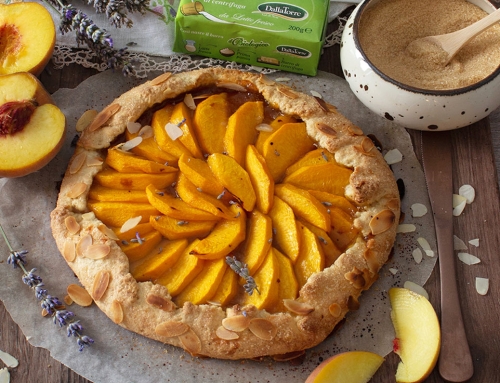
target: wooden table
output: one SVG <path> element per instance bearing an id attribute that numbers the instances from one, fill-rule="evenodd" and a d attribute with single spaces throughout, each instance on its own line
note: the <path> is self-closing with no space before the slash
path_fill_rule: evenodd
<path id="1" fill-rule="evenodd" d="M 463 184 L 472 184 L 476 190 L 476 200 L 461 216 L 454 219 L 455 234 L 465 240 L 480 238 L 480 245 L 474 253 L 483 261 L 480 265 L 466 266 L 461 263 L 457 264 L 459 290 L 466 329 L 473 357 L 475 373 L 470 382 L 485 383 L 500 382 L 500 337 L 499 333 L 500 311 L 500 205 L 498 182 L 498 170 L 495 166 L 491 131 L 488 118 L 469 127 L 454 131 L 452 135 L 454 154 L 454 188 L 455 192 Z M 52 358 L 47 350 L 33 347 L 26 340 L 16 323 L 14 323 L 0 301 L 0 350 L 10 353 L 19 360 L 19 366 L 11 371 L 11 383 L 52 383 L 56 382 L 87 383 L 88 381 Z M 53 92 L 60 88 L 72 88 L 96 72 L 73 64 L 60 70 L 53 70 L 50 64 L 41 75 L 41 80 L 49 91 Z M 339 45 L 325 49 L 319 69 L 342 76 L 339 58 Z M 371 382 L 376 383 L 395 382 L 394 376 L 399 358 L 392 352 Z M 429 293 L 431 302 L 439 313 L 440 294 L 438 268 L 436 267 L 425 287 Z M 476 276 L 490 277 L 490 290 L 487 296 L 481 296 L 476 293 L 474 283 Z M 415 148 L 418 157 L 420 150 L 420 132 L 410 132 L 415 143 Z M 425 382 L 443 382 L 436 368 Z M 495 132 L 496 142 L 500 142 L 500 132 Z"/>

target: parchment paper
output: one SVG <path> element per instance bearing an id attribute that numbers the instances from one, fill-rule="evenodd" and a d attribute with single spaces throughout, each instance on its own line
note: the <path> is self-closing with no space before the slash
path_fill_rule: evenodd
<path id="1" fill-rule="evenodd" d="M 364 130 L 375 135 L 383 145 L 384 152 L 397 147 L 403 154 L 403 161 L 392 166 L 396 177 L 404 180 L 406 191 L 402 204 L 406 223 L 413 223 L 418 228 L 416 232 L 398 235 L 393 258 L 381 271 L 380 279 L 361 298 L 361 309 L 348 315 L 344 324 L 321 344 L 306 353 L 305 361 L 298 367 L 286 362 L 275 362 L 268 358 L 261 361 L 229 361 L 194 358 L 179 349 L 134 334 L 112 323 L 94 304 L 86 309 L 75 305 L 69 306 L 85 328 L 85 333 L 95 340 L 95 344 L 81 353 L 77 351 L 75 339 L 66 337 L 65 329 L 54 325 L 50 319 L 42 317 L 39 303 L 30 289 L 22 283 L 20 269 L 14 270 L 6 261 L 9 251 L 6 245 L 0 240 L 0 298 L 31 344 L 48 349 L 53 357 L 91 381 L 111 383 L 136 382 L 302 382 L 322 360 L 340 351 L 353 350 L 373 351 L 385 356 L 392 350 L 393 329 L 389 314 L 391 309 L 386 291 L 392 286 L 402 286 L 407 279 L 423 286 L 436 263 L 436 257 L 425 257 L 417 266 L 412 256 L 412 250 L 418 247 L 416 239 L 421 236 L 428 240 L 432 249 L 437 250 L 431 212 L 421 218 L 412 218 L 410 207 L 416 201 L 430 207 L 422 170 L 413 152 L 410 138 L 406 131 L 369 111 L 354 96 L 345 81 L 333 75 L 322 72 L 314 78 L 277 72 L 270 77 L 288 77 L 287 83 L 304 92 L 316 91 Z M 0 179 L 0 219 L 14 248 L 28 250 L 28 268 L 36 267 L 50 294 L 62 299 L 66 294 L 66 286 L 77 281 L 57 249 L 50 231 L 49 214 L 55 205 L 58 183 L 61 179 L 73 150 L 71 143 L 75 135 L 75 123 L 86 109 L 100 109 L 139 81 L 123 78 L 121 74 L 108 71 L 89 78 L 75 89 L 61 89 L 54 94 L 55 101 L 66 115 L 68 134 L 64 148 L 50 164 L 38 172 L 19 179 Z M 395 275 L 388 271 L 390 267 L 399 270 Z"/>

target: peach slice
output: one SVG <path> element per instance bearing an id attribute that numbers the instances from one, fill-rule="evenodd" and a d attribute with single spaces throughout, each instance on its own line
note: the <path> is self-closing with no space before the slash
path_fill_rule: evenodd
<path id="1" fill-rule="evenodd" d="M 384 361 L 383 357 L 375 353 L 364 351 L 350 351 L 335 355 L 321 363 L 311 374 L 307 379 L 305 383 L 367 383 L 377 371 Z"/>
<path id="2" fill-rule="evenodd" d="M 0 57 L 0 74 L 8 74 L 22 72 L 28 72 L 32 73 L 36 76 L 40 74 L 50 59 L 54 48 L 56 39 L 55 26 L 51 16 L 47 9 L 41 5 L 33 2 L 19 2 L 6 5 L 0 5 L 0 44 L 2 47 Z"/>
<path id="3" fill-rule="evenodd" d="M 410 290 L 403 288 L 390 288 L 389 295 L 392 308 L 391 317 L 394 326 L 396 337 L 394 341 L 394 352 L 398 354 L 401 359 L 396 374 L 396 382 L 410 382 L 414 383 L 423 381 L 430 373 L 433 369 L 437 361 L 440 349 L 441 335 L 439 321 L 435 311 L 430 302 L 424 297 Z"/>
<path id="4" fill-rule="evenodd" d="M 212 95 L 201 102 L 197 107 L 194 114 L 193 123 L 194 130 L 198 139 L 199 145 L 204 153 L 222 153 L 224 150 L 224 138 L 229 117 L 229 106 L 226 93 Z"/>
<path id="5" fill-rule="evenodd" d="M 20 177 L 38 170 L 47 164 L 59 151 L 63 144 L 66 131 L 65 126 L 66 122 L 64 114 L 53 104 L 50 96 L 36 77 L 28 73 L 16 73 L 8 75 L 0 76 L 0 177 Z"/>

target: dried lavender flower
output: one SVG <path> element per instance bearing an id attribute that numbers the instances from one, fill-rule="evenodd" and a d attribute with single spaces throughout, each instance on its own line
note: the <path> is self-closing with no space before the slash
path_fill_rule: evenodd
<path id="1" fill-rule="evenodd" d="M 243 286 L 247 294 L 252 295 L 254 289 L 260 294 L 258 287 L 253 277 L 249 273 L 248 266 L 240 261 L 238 261 L 235 257 L 227 256 L 226 258 L 226 262 L 234 272 L 236 272 L 240 277 L 244 278 L 246 283 Z"/>
<path id="2" fill-rule="evenodd" d="M 80 352 L 85 346 L 89 346 L 95 342 L 89 336 L 82 336 L 83 328 L 78 321 L 74 321 L 75 313 L 65 310 L 62 302 L 57 297 L 49 295 L 46 289 L 41 277 L 35 274 L 36 268 L 27 271 L 25 267 L 26 263 L 26 255 L 29 252 L 25 250 L 18 251 L 14 251 L 1 224 L 0 225 L 0 231 L 10 251 L 8 258 L 8 264 L 12 265 L 14 269 L 19 267 L 23 271 L 22 280 L 29 287 L 34 290 L 36 298 L 41 302 L 41 306 L 49 315 L 53 317 L 53 322 L 61 327 L 67 326 L 67 330 L 68 336 L 76 336 Z"/>

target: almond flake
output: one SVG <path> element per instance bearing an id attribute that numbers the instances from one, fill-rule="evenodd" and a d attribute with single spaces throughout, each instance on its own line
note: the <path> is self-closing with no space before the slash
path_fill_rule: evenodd
<path id="1" fill-rule="evenodd" d="M 80 231 L 80 225 L 76 220 L 74 216 L 69 216 L 65 218 L 65 225 L 70 235 L 73 235 Z"/>
<path id="2" fill-rule="evenodd" d="M 98 227 L 98 230 L 111 240 L 115 240 L 115 241 L 119 240 L 118 236 L 116 235 L 114 231 L 105 225 L 104 224 L 100 224 Z"/>
<path id="3" fill-rule="evenodd" d="M 423 204 L 419 203 L 415 203 L 411 205 L 412 213 L 412 217 L 422 217 L 427 214 L 428 210 L 426 206 Z"/>
<path id="4" fill-rule="evenodd" d="M 474 201 L 475 197 L 475 189 L 470 185 L 465 184 L 467 185 L 462 185 L 459 189 L 459 195 L 463 196 L 467 200 L 467 204 L 471 204 Z"/>
<path id="5" fill-rule="evenodd" d="M 395 221 L 395 214 L 391 210 L 387 209 L 383 210 L 377 214 L 371 219 L 369 224 L 372 234 L 375 235 L 383 233 L 391 228 Z"/>
<path id="6" fill-rule="evenodd" d="M 458 206 L 464 202 L 468 201 L 467 200 L 465 197 L 458 194 L 453 194 L 452 205 L 453 209 L 454 208 Z"/>
<path id="7" fill-rule="evenodd" d="M 426 239 L 422 237 L 420 237 L 416 239 L 418 243 L 422 248 L 426 254 L 426 255 L 430 257 L 434 257 L 435 253 L 434 252 L 431 248 L 430 245 Z"/>
<path id="8" fill-rule="evenodd" d="M 91 235 L 89 234 L 85 234 L 80 240 L 76 246 L 76 254 L 80 256 L 83 256 L 84 253 L 89 246 L 92 245 L 93 239 Z"/>
<path id="9" fill-rule="evenodd" d="M 460 204 L 453 208 L 453 213 L 452 211 L 453 216 L 460 216 L 465 208 L 466 204 L 466 200 L 460 203 Z"/>
<path id="10" fill-rule="evenodd" d="M 142 137 L 143 140 L 150 138 L 154 136 L 154 133 L 152 127 L 149 125 L 144 125 L 146 126 L 142 127 L 138 133 L 138 136 Z"/>
<path id="11" fill-rule="evenodd" d="M 254 335 L 261 339 L 266 340 L 271 340 L 275 337 L 277 333 L 277 329 L 275 325 L 268 320 L 263 318 L 255 318 L 250 320 L 249 329 Z"/>
<path id="12" fill-rule="evenodd" d="M 403 156 L 401 152 L 396 148 L 397 149 L 392 149 L 387 152 L 384 157 L 384 158 L 389 165 L 390 165 L 401 162 L 403 158 Z"/>
<path id="13" fill-rule="evenodd" d="M 187 94 L 186 94 L 183 101 L 184 101 L 184 103 L 189 109 L 194 110 L 196 109 L 196 105 L 194 101 L 193 96 L 189 93 Z"/>
<path id="14" fill-rule="evenodd" d="M 484 296 L 485 295 L 486 295 L 489 289 L 489 280 L 488 278 L 476 277 L 475 285 L 477 293 Z"/>
<path id="15" fill-rule="evenodd" d="M 83 254 L 84 257 L 95 260 L 102 259 L 106 257 L 110 252 L 111 249 L 109 245 L 105 244 L 95 244 L 87 247 Z"/>
<path id="16" fill-rule="evenodd" d="M 282 87 L 278 87 L 277 90 L 285 96 L 291 99 L 295 99 L 299 96 L 297 94 L 290 89 L 288 88 Z"/>
<path id="17" fill-rule="evenodd" d="M 397 228 L 397 233 L 407 233 L 416 231 L 416 226 L 412 224 L 399 224 Z"/>
<path id="18" fill-rule="evenodd" d="M 172 75 L 172 73 L 168 72 L 166 72 L 151 80 L 150 85 L 152 86 L 156 86 L 161 84 L 168 80 Z"/>
<path id="19" fill-rule="evenodd" d="M 117 324 L 118 324 L 122 323 L 124 315 L 122 306 L 120 302 L 116 300 L 114 300 L 111 305 L 110 310 L 110 317 L 113 322 Z"/>
<path id="20" fill-rule="evenodd" d="M 256 126 L 256 130 L 262 132 L 273 132 L 273 129 L 271 125 L 264 123 L 262 123 Z"/>
<path id="21" fill-rule="evenodd" d="M 110 278 L 110 274 L 109 271 L 100 270 L 97 274 L 94 280 L 92 288 L 92 295 L 95 301 L 100 300 L 106 291 L 109 283 Z"/>
<path id="22" fill-rule="evenodd" d="M 110 105 L 109 105 L 105 108 L 99 113 L 96 116 L 93 120 L 88 127 L 88 132 L 92 132 L 98 129 L 104 125 L 109 119 L 121 109 L 121 105 L 119 104 L 112 104 Z"/>
<path id="23" fill-rule="evenodd" d="M 83 182 L 78 182 L 80 183 L 76 183 L 71 186 L 66 194 L 67 197 L 72 198 L 76 198 L 80 196 L 86 191 L 87 187 L 87 185 Z"/>
<path id="24" fill-rule="evenodd" d="M 0 360 L 9 368 L 14 368 L 18 366 L 19 364 L 18 360 L 11 355 L 7 353 L 0 350 Z"/>
<path id="25" fill-rule="evenodd" d="M 222 326 L 223 326 L 228 330 L 232 331 L 239 332 L 243 331 L 249 327 L 250 320 L 251 319 L 243 315 L 236 315 L 222 319 Z"/>
<path id="26" fill-rule="evenodd" d="M 274 80 L 277 82 L 286 82 L 291 80 L 290 78 L 286 77 L 279 77 Z"/>
<path id="27" fill-rule="evenodd" d="M 97 110 L 91 109 L 86 111 L 85 111 L 78 120 L 76 124 L 75 129 L 77 132 L 81 132 L 85 130 L 95 118 L 97 116 L 98 112 Z"/>
<path id="28" fill-rule="evenodd" d="M 138 132 L 141 128 L 141 124 L 137 122 L 130 121 L 128 122 L 127 123 L 127 131 L 132 134 L 134 134 Z"/>
<path id="29" fill-rule="evenodd" d="M 239 335 L 235 332 L 228 330 L 224 327 L 223 326 L 219 326 L 216 331 L 216 335 L 221 339 L 226 340 L 234 340 L 239 338 Z"/>
<path id="30" fill-rule="evenodd" d="M 342 311 L 340 304 L 334 303 L 329 306 L 329 312 L 333 317 L 337 318 L 341 315 Z"/>
<path id="31" fill-rule="evenodd" d="M 182 322 L 172 321 L 166 321 L 168 322 L 163 322 L 157 325 L 155 329 L 155 333 L 160 336 L 167 337 L 175 337 L 183 334 L 190 329 L 188 325 Z"/>
<path id="32" fill-rule="evenodd" d="M 10 381 L 10 374 L 7 368 L 1 368 L 0 371 L 0 383 L 9 383 Z"/>
<path id="33" fill-rule="evenodd" d="M 468 248 L 463 240 L 458 237 L 455 235 L 453 236 L 454 250 L 467 250 Z"/>
<path id="34" fill-rule="evenodd" d="M 95 219 L 95 215 L 94 212 L 90 211 L 91 212 L 83 213 L 81 217 L 82 217 L 83 220 L 91 220 Z"/>
<path id="35" fill-rule="evenodd" d="M 389 268 L 389 272 L 390 272 L 394 275 L 398 273 L 398 269 L 394 268 Z"/>
<path id="36" fill-rule="evenodd" d="M 296 314 L 301 315 L 307 315 L 312 312 L 314 311 L 314 307 L 306 303 L 300 302 L 293 299 L 284 299 L 283 302 L 284 306 L 290 311 Z"/>
<path id="37" fill-rule="evenodd" d="M 132 229 L 138 225 L 141 221 L 142 220 L 142 216 L 139 216 L 128 219 L 125 223 L 124 223 L 120 229 L 120 233 L 124 233 Z"/>
<path id="38" fill-rule="evenodd" d="M 103 160 L 101 158 L 97 157 L 90 157 L 89 159 L 88 157 L 87 165 L 88 167 L 95 166 L 99 166 L 103 164 Z"/>
<path id="39" fill-rule="evenodd" d="M 468 243 L 476 247 L 479 247 L 479 239 L 477 238 L 475 239 L 469 240 Z"/>
<path id="40" fill-rule="evenodd" d="M 404 284 L 404 288 L 405 288 L 425 297 L 428 301 L 429 297 L 429 296 L 426 290 L 421 286 L 415 283 L 410 281 L 406 281 Z"/>
<path id="41" fill-rule="evenodd" d="M 201 342 L 199 338 L 194 331 L 190 328 L 189 327 L 188 331 L 180 335 L 179 338 L 180 341 L 184 347 L 191 355 L 195 356 L 199 354 L 201 350 Z"/>
<path id="42" fill-rule="evenodd" d="M 170 123 L 170 122 L 165 125 L 165 130 L 168 136 L 174 141 L 183 135 L 183 130 L 176 124 Z"/>
<path id="43" fill-rule="evenodd" d="M 480 259 L 473 255 L 468 253 L 462 252 L 460 252 L 457 254 L 459 259 L 464 263 L 468 265 L 472 265 L 477 264 L 481 262 Z"/>
<path id="44" fill-rule="evenodd" d="M 348 126 L 348 130 L 352 135 L 356 136 L 360 136 L 364 134 L 361 128 L 356 125 L 353 124 Z"/>
<path id="45" fill-rule="evenodd" d="M 75 260 L 76 256 L 76 251 L 74 242 L 70 240 L 67 240 L 64 244 L 63 250 L 62 253 L 63 256 L 67 262 L 72 262 Z"/>
<path id="46" fill-rule="evenodd" d="M 322 99 L 322 95 L 318 92 L 314 90 L 311 90 L 310 92 L 312 96 L 316 97 L 320 99 Z"/>
<path id="47" fill-rule="evenodd" d="M 67 288 L 67 293 L 75 303 L 81 306 L 86 307 L 91 305 L 93 301 L 92 298 L 88 292 L 82 287 L 78 285 L 74 284 L 70 284 Z"/>
<path id="48" fill-rule="evenodd" d="M 87 157 L 87 153 L 86 152 L 82 152 L 78 154 L 72 159 L 72 160 L 68 170 L 70 174 L 76 174 L 82 167 L 85 162 Z"/>
<path id="49" fill-rule="evenodd" d="M 151 305 L 161 310 L 168 312 L 172 311 L 175 309 L 175 305 L 170 299 L 166 298 L 150 293 L 149 293 L 146 298 L 146 302 Z"/>
<path id="50" fill-rule="evenodd" d="M 132 140 L 127 141 L 121 145 L 119 147 L 120 150 L 127 152 L 141 144 L 143 140 L 143 137 L 141 136 L 135 136 L 137 137 L 130 139 Z"/>
<path id="51" fill-rule="evenodd" d="M 247 89 L 244 87 L 238 84 L 232 83 L 218 83 L 217 86 L 241 92 L 247 92 Z"/>
<path id="52" fill-rule="evenodd" d="M 412 255 L 416 263 L 419 264 L 421 263 L 423 257 L 422 252 L 419 248 L 417 248 L 413 250 Z"/>

